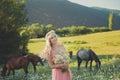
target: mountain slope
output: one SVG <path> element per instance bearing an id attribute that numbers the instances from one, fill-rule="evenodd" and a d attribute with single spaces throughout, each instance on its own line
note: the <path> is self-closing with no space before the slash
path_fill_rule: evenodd
<path id="1" fill-rule="evenodd" d="M 70 2 L 66 0 L 28 0 L 26 4 L 26 8 L 28 13 L 28 24 L 36 23 L 45 24 L 52 24 L 56 27 L 61 27 L 74 25 L 78 26 L 76 25 L 82 25 L 90 27 L 103 26 L 107 26 L 108 24 L 108 18 L 109 14 L 110 13 L 101 11 L 91 8 L 87 7 L 73 3 Z M 119 16 L 115 16 L 114 25 L 113 24 L 115 30 L 116 29 L 120 29 L 118 26 L 120 25 L 120 18 Z"/>

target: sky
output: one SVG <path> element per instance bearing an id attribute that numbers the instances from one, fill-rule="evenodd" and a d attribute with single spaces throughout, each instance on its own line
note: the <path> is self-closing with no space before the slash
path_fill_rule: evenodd
<path id="1" fill-rule="evenodd" d="M 80 4 L 85 6 L 92 7 L 98 7 L 111 9 L 115 9 L 120 10 L 120 0 L 67 0 L 69 1 Z"/>

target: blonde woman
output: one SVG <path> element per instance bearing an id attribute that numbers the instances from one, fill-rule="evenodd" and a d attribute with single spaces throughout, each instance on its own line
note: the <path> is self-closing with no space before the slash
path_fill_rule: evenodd
<path id="1" fill-rule="evenodd" d="M 55 31 L 52 30 L 48 32 L 45 37 L 46 41 L 46 45 L 43 55 L 44 53 L 44 56 L 47 60 L 49 65 L 52 70 L 52 80 L 72 80 L 72 77 L 70 69 L 68 63 L 70 58 L 67 58 L 70 56 L 65 56 L 63 55 L 68 53 L 66 51 L 64 47 L 64 46 L 58 43 L 58 39 L 56 34 Z M 58 56 L 59 57 L 56 56 L 57 54 Z M 66 62 L 63 61 L 68 61 Z M 58 55 L 59 54 L 61 55 Z M 63 56 L 65 57 L 62 57 Z M 64 60 L 65 59 L 67 60 Z"/>

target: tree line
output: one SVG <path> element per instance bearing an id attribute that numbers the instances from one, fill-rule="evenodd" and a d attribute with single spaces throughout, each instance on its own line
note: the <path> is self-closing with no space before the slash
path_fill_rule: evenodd
<path id="1" fill-rule="evenodd" d="M 71 36 L 83 34 L 89 34 L 89 33 L 102 32 L 108 31 L 112 30 L 107 27 L 102 26 L 104 27 L 93 27 L 79 26 L 70 26 L 61 28 L 57 28 L 52 25 L 53 24 L 44 25 L 37 23 L 35 23 L 26 27 L 23 27 L 23 30 L 27 32 L 25 33 L 28 33 L 29 37 L 32 38 L 39 38 L 44 37 L 47 32 L 51 30 L 55 30 L 55 31 L 58 35 L 59 36 L 63 37 L 67 36 Z"/>

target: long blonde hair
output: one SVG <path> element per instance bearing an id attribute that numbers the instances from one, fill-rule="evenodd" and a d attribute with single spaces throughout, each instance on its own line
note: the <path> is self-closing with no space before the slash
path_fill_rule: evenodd
<path id="1" fill-rule="evenodd" d="M 51 52 L 52 46 L 51 45 L 50 38 L 54 36 L 58 37 L 57 36 L 57 35 L 54 30 L 52 30 L 48 32 L 45 36 L 46 44 L 45 48 L 41 54 L 41 57 L 47 59 L 48 59 L 49 56 Z"/>

